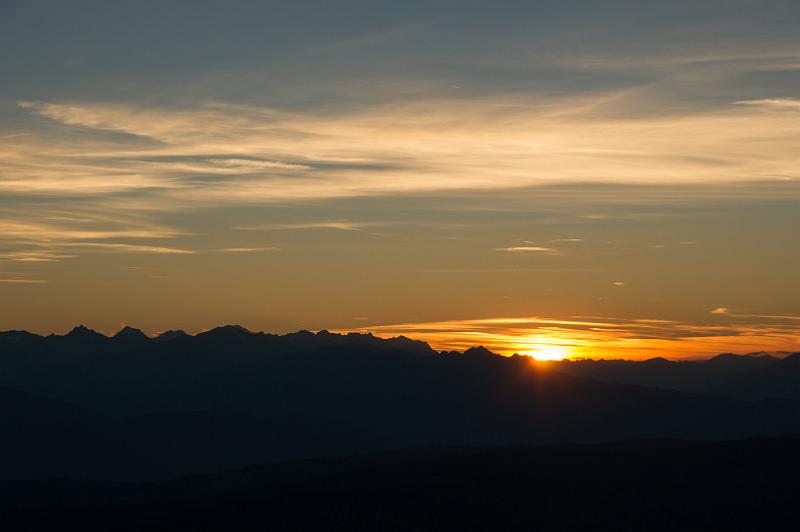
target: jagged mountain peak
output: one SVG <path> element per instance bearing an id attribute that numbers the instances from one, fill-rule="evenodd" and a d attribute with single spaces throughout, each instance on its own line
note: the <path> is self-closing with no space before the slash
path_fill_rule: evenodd
<path id="1" fill-rule="evenodd" d="M 484 346 L 478 346 L 476 347 L 472 347 L 464 351 L 463 355 L 469 357 L 493 357 L 500 356 L 492 352 Z"/>
<path id="2" fill-rule="evenodd" d="M 118 339 L 150 339 L 142 330 L 128 326 L 127 325 L 113 335 L 113 338 Z"/>
<path id="3" fill-rule="evenodd" d="M 240 325 L 234 324 L 228 324 L 230 325 L 219 326 L 199 334 L 198 336 L 229 336 L 242 337 L 255 335 L 258 334 Z"/>
<path id="4" fill-rule="evenodd" d="M 68 332 L 65 336 L 70 338 L 85 337 L 99 337 L 106 338 L 104 335 L 81 324 L 76 326 Z"/>

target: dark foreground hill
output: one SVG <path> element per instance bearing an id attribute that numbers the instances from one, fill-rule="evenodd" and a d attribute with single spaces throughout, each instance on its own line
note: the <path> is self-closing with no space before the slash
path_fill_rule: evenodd
<path id="1" fill-rule="evenodd" d="M 425 449 L 348 458 L 314 460 L 271 465 L 209 476 L 140 484 L 56 480 L 0 483 L 0 522 L 16 531 L 229 531 L 282 530 L 401 531 L 410 530 L 497 531 L 562 530 L 627 531 L 794 531 L 800 516 L 795 484 L 800 476 L 800 436 L 715 443 L 693 443 L 677 441 L 645 441 L 600 445 L 489 449 Z"/>
<path id="2" fill-rule="evenodd" d="M 217 412 L 163 412 L 120 418 L 109 418 L 87 409 L 6 389 L 0 390 L 0 480 L 55 477 L 118 479 L 143 479 L 176 477 L 195 473 L 217 471 L 253 464 L 361 452 L 386 448 L 385 444 L 355 428 L 323 418 L 277 417 L 269 418 Z"/>
<path id="3" fill-rule="evenodd" d="M 0 333 L 0 413 L 0 479 L 40 478 L 50 476 L 136 480 L 165 478 L 296 459 L 429 446 L 492 446 L 595 442 L 649 438 L 720 440 L 800 432 L 800 403 L 789 400 L 742 401 L 584 379 L 562 373 L 524 357 L 502 358 L 480 348 L 461 353 L 437 353 L 423 343 L 403 338 L 384 340 L 369 335 L 304 332 L 281 336 L 253 333 L 239 327 L 223 327 L 195 336 L 176 333 L 153 339 L 129 329 L 111 339 L 82 327 L 64 336 L 42 337 L 25 333 Z"/>

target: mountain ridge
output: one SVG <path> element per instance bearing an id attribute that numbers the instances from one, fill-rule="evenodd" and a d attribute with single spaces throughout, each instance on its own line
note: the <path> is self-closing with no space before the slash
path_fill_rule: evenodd
<path id="1" fill-rule="evenodd" d="M 223 335 L 237 335 L 242 338 L 253 337 L 267 337 L 293 341 L 312 341 L 316 339 L 329 339 L 334 338 L 340 341 L 357 339 L 366 343 L 390 342 L 394 345 L 424 346 L 424 351 L 441 354 L 476 354 L 480 352 L 497 355 L 482 345 L 471 346 L 462 352 L 451 350 L 436 351 L 426 342 L 401 335 L 390 337 L 379 337 L 370 332 L 356 332 L 334 333 L 324 329 L 315 332 L 303 329 L 293 332 L 278 334 L 261 331 L 253 331 L 237 324 L 224 325 L 190 334 L 183 330 L 168 330 L 150 336 L 140 329 L 127 325 L 111 335 L 107 335 L 83 325 L 79 324 L 63 335 L 52 333 L 46 336 L 23 330 L 10 330 L 0 331 L 0 341 L 15 338 L 19 340 L 44 339 L 75 337 L 86 337 L 112 339 L 116 337 L 125 337 L 132 336 L 144 338 L 150 341 L 168 341 L 185 337 L 196 338 Z M 705 363 L 710 365 L 745 362 L 765 363 L 778 361 L 795 357 L 800 357 L 800 353 L 784 352 L 776 353 L 784 356 L 766 352 L 738 353 L 721 353 L 708 358 L 688 361 L 681 359 L 672 359 L 661 357 L 640 360 L 628 359 L 596 359 L 592 358 L 564 359 L 574 363 L 592 362 L 654 364 Z"/>

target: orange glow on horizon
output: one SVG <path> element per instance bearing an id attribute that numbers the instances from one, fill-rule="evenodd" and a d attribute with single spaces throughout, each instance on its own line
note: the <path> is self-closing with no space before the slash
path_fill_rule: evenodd
<path id="1" fill-rule="evenodd" d="M 570 357 L 571 351 L 569 347 L 561 345 L 540 345 L 532 347 L 529 351 L 518 353 L 530 356 L 536 360 L 541 361 L 559 361 Z"/>
<path id="2" fill-rule="evenodd" d="M 569 341 L 559 336 L 551 335 L 532 335 L 520 338 L 519 341 L 515 341 L 513 345 L 509 345 L 508 348 L 513 348 L 514 353 L 527 356 L 539 361 L 560 361 L 574 356 L 574 350 L 575 346 Z"/>
<path id="3" fill-rule="evenodd" d="M 402 335 L 429 343 L 434 349 L 463 351 L 471 347 L 482 346 L 496 353 L 508 356 L 520 354 L 542 361 L 585 358 L 642 360 L 660 357 L 679 360 L 709 358 L 721 353 L 782 352 L 800 352 L 800 325 L 793 319 L 771 319 L 758 324 L 729 322 L 706 324 L 697 324 L 667 320 L 588 317 L 575 317 L 564 319 L 531 317 L 527 318 L 493 318 L 374 326 L 356 329 L 360 332 L 369 332 L 385 337 Z"/>

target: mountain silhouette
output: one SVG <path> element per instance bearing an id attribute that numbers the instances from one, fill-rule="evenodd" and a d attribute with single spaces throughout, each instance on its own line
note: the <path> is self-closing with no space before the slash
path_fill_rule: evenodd
<path id="1" fill-rule="evenodd" d="M 750 399 L 757 399 L 765 397 L 788 397 L 800 399 L 800 353 L 794 353 L 783 359 L 770 364 L 760 365 L 734 375 L 717 385 L 716 392 L 723 395 L 735 396 Z"/>
<path id="2" fill-rule="evenodd" d="M 201 333 L 197 336 L 206 337 L 229 338 L 244 338 L 257 334 L 239 325 L 224 325 Z"/>
<path id="3" fill-rule="evenodd" d="M 608 382 L 671 389 L 687 392 L 751 400 L 773 398 L 786 398 L 800 400 L 800 371 L 796 368 L 798 353 L 790 354 L 784 358 L 762 353 L 740 355 L 725 353 L 703 361 L 670 361 L 662 358 L 643 361 L 609 360 L 569 360 L 549 363 L 556 369 L 574 376 Z"/>
<path id="4" fill-rule="evenodd" d="M 114 334 L 112 338 L 117 339 L 145 340 L 149 339 L 147 335 L 142 331 L 138 329 L 128 326 L 124 326 L 121 330 Z"/>
<path id="5" fill-rule="evenodd" d="M 163 340 L 130 333 L 135 342 L 124 342 L 84 329 L 47 337 L 0 332 L 0 386 L 87 411 L 94 421 L 73 436 L 87 451 L 50 470 L 69 476 L 130 479 L 159 478 L 297 458 L 427 446 L 482 446 L 547 444 L 669 437 L 699 440 L 719 440 L 800 432 L 800 402 L 783 399 L 745 401 L 611 382 L 567 374 L 574 368 L 636 368 L 647 376 L 654 372 L 690 371 L 683 364 L 664 361 L 645 363 L 574 363 L 542 364 L 524 356 L 501 357 L 480 346 L 461 353 L 438 353 L 424 343 L 404 338 L 383 339 L 372 335 L 299 332 L 286 335 L 255 333 L 236 326 L 224 326 L 193 336 L 177 334 Z M 5 455 L 0 474 L 21 475 L 26 469 L 13 465 L 37 460 L 26 451 L 25 441 L 36 440 L 38 446 L 58 440 L 65 429 L 55 416 L 39 416 L 44 421 L 28 436 L 24 426 L 8 433 L 19 452 Z M 737 373 L 741 375 L 769 368 L 756 368 Z M 794 357 L 779 363 L 794 365 Z M 33 477 L 48 473 L 41 467 Z"/>
<path id="6" fill-rule="evenodd" d="M 278 417 L 268 418 L 229 413 L 201 412 L 166 412 L 119 418 L 100 415 L 89 409 L 0 387 L 0 429 L 4 436 L 0 440 L 0 480 L 51 477 L 138 479 L 174 477 L 205 471 L 216 471 L 253 464 L 329 455 L 348 454 L 383 448 L 383 443 L 355 428 L 321 418 Z"/>
<path id="7" fill-rule="evenodd" d="M 720 368 L 727 368 L 736 371 L 761 367 L 765 367 L 773 364 L 780 359 L 766 353 L 756 353 L 740 355 L 729 353 L 723 353 L 712 358 L 704 362 L 704 365 Z"/>
<path id="8" fill-rule="evenodd" d="M 68 332 L 64 337 L 65 338 L 73 340 L 98 340 L 107 338 L 102 334 L 87 327 L 83 325 L 78 325 Z"/>

